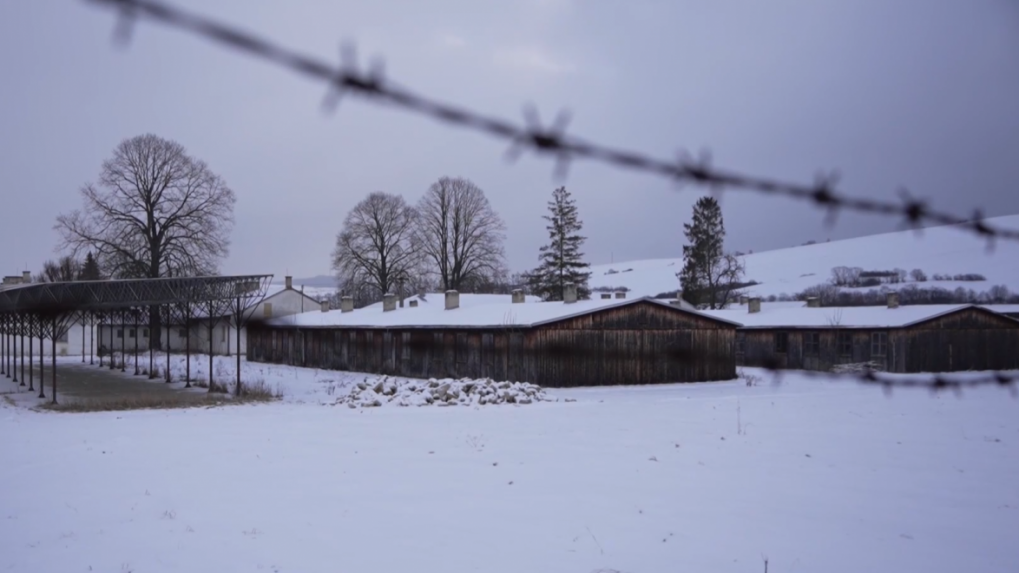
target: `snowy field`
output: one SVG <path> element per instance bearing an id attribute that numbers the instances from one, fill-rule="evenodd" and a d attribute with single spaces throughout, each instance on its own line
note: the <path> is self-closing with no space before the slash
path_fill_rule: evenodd
<path id="1" fill-rule="evenodd" d="M 783 294 L 793 295 L 807 288 L 829 281 L 832 268 L 837 266 L 860 267 L 866 270 L 921 269 L 929 275 L 978 273 L 986 277 L 987 281 L 971 282 L 949 281 L 906 282 L 897 286 L 915 285 L 922 287 L 939 287 L 951 290 L 961 287 L 981 292 L 1001 283 L 1014 291 L 1019 291 L 1019 250 L 1019 243 L 998 240 L 993 251 L 988 252 L 986 242 L 962 231 L 949 227 L 935 227 L 923 230 L 922 234 L 910 231 L 881 234 L 816 244 L 754 253 L 745 256 L 746 279 L 762 283 L 748 289 L 749 294 L 764 297 Z M 679 289 L 679 282 L 675 275 L 683 266 L 682 258 L 633 261 L 591 266 L 590 287 L 629 287 L 632 296 L 651 296 Z M 987 219 L 987 224 L 1009 228 L 1019 228 L 1019 214 Z M 676 250 L 681 251 L 682 240 L 678 240 Z"/>
<path id="2" fill-rule="evenodd" d="M 777 387 L 764 375 L 755 387 L 742 382 L 548 391 L 558 402 L 492 406 L 351 408 L 329 405 L 366 376 L 247 363 L 243 375 L 281 386 L 286 395 L 280 403 L 213 408 L 80 414 L 39 412 L 5 403 L 0 407 L 0 472 L 7 489 L 0 502 L 0 570 L 29 572 L 416 571 L 554 572 L 762 572 L 766 555 L 769 572 L 1019 572 L 1019 401 L 1000 388 L 984 388 L 956 395 L 901 390 L 891 394 L 854 384 L 810 381 L 789 373 Z M 213 376 L 233 375 L 230 359 L 218 359 Z"/>

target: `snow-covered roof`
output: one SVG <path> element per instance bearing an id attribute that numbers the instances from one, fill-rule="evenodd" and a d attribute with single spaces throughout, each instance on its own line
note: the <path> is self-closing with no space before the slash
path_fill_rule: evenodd
<path id="1" fill-rule="evenodd" d="M 325 327 L 336 326 L 367 328 L 448 327 L 497 328 L 509 326 L 531 327 L 607 309 L 642 302 L 648 302 L 673 308 L 681 308 L 686 312 L 703 315 L 685 303 L 679 307 L 673 306 L 668 302 L 647 297 L 632 299 L 602 299 L 580 300 L 573 303 L 557 302 L 534 302 L 512 303 L 509 295 L 493 295 L 498 297 L 498 302 L 471 302 L 456 309 L 445 310 L 443 298 L 426 297 L 429 303 L 413 307 L 406 306 L 386 313 L 379 304 L 344 313 L 339 310 L 308 312 L 269 320 L 267 324 L 279 326 Z M 723 322 L 730 322 L 725 318 L 710 317 Z"/>
<path id="2" fill-rule="evenodd" d="M 1019 313 L 1019 304 L 992 304 L 988 305 L 981 305 L 987 309 L 999 313 Z"/>
<path id="3" fill-rule="evenodd" d="M 779 306 L 774 307 L 762 302 L 760 312 L 750 313 L 746 306 L 732 309 L 702 311 L 707 315 L 743 324 L 745 328 L 774 328 L 778 327 L 801 328 L 826 328 L 830 327 L 847 328 L 896 328 L 905 327 L 977 305 L 965 304 L 943 305 L 913 305 L 890 308 L 886 306 L 834 307 Z"/>
<path id="4" fill-rule="evenodd" d="M 459 308 L 472 308 L 480 305 L 504 303 L 510 300 L 511 295 L 495 294 L 487 294 L 459 293 Z M 444 309 L 445 302 L 444 293 L 426 293 L 423 295 L 417 294 L 410 296 L 404 298 L 405 305 L 412 300 L 416 300 L 419 306 L 437 306 Z M 535 303 L 542 302 L 541 297 L 530 295 L 525 295 L 525 303 Z M 381 309 L 383 305 L 382 301 L 363 307 L 365 309 L 377 308 Z"/>

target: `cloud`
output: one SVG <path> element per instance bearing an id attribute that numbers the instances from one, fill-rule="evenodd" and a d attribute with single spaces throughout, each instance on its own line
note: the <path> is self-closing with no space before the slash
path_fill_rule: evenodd
<path id="1" fill-rule="evenodd" d="M 576 68 L 573 64 L 558 59 L 536 46 L 519 46 L 498 49 L 493 56 L 494 62 L 498 65 L 553 74 L 564 74 L 576 72 Z"/>
<path id="2" fill-rule="evenodd" d="M 467 46 L 467 41 L 462 37 L 452 34 L 444 34 L 439 36 L 438 41 L 442 46 L 453 49 L 459 49 Z"/>

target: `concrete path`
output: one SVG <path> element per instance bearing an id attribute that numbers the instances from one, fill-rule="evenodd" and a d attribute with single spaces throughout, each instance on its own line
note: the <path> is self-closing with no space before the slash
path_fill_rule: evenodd
<path id="1" fill-rule="evenodd" d="M 123 374 L 119 369 L 111 370 L 107 367 L 63 361 L 59 361 L 57 367 L 57 388 L 58 402 L 70 400 L 106 400 L 155 398 L 178 399 L 182 401 L 197 401 L 206 398 L 207 390 L 193 387 L 187 390 L 182 382 L 167 383 L 160 379 L 150 380 L 147 375 L 134 375 L 133 363 Z M 26 363 L 24 386 L 20 386 L 22 379 L 20 363 L 16 373 L 19 381 L 17 385 L 5 376 L 0 377 L 0 393 L 10 396 L 17 403 L 32 403 L 32 396 L 37 396 L 41 379 L 38 362 L 31 368 L 35 390 L 32 394 L 28 392 L 29 367 Z M 44 371 L 46 401 L 52 401 L 52 373 L 48 357 Z"/>

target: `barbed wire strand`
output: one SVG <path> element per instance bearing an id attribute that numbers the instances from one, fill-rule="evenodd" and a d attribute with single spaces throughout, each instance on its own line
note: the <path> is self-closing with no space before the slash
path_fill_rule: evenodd
<path id="1" fill-rule="evenodd" d="M 572 159 L 585 159 L 665 177 L 681 184 L 688 183 L 704 186 L 716 193 L 723 189 L 745 190 L 811 202 L 827 211 L 825 222 L 831 225 L 840 209 L 902 218 L 904 225 L 919 230 L 926 224 L 957 226 L 987 240 L 988 249 L 993 249 L 995 239 L 1019 241 L 1019 230 L 988 225 L 979 209 L 967 218 L 932 209 L 924 200 L 915 198 L 904 189 L 898 190 L 899 202 L 848 196 L 834 191 L 840 177 L 835 172 L 818 175 L 813 184 L 791 183 L 714 168 L 707 156 L 695 159 L 685 152 L 672 161 L 592 143 L 565 134 L 569 113 L 561 111 L 546 129 L 533 106 L 525 106 L 523 126 L 422 96 L 386 81 L 380 64 L 362 72 L 358 67 L 352 46 L 345 47 L 339 66 L 318 60 L 226 24 L 153 0 L 84 0 L 90 3 L 104 5 L 118 10 L 120 15 L 114 37 L 123 42 L 128 41 L 134 21 L 142 17 L 198 35 L 212 41 L 330 84 L 324 107 L 331 110 L 346 93 L 357 93 L 370 101 L 384 102 L 443 122 L 473 129 L 511 142 L 506 158 L 514 161 L 526 147 L 555 159 L 555 177 L 565 177 L 568 164 Z"/>
<path id="2" fill-rule="evenodd" d="M 1019 241 L 1019 231 L 988 225 L 979 209 L 969 219 L 930 209 L 925 201 L 914 198 L 905 190 L 899 190 L 900 202 L 846 196 L 835 192 L 838 173 L 820 174 L 812 185 L 785 182 L 713 168 L 708 155 L 696 160 L 686 153 L 671 161 L 584 141 L 565 134 L 570 115 L 564 110 L 545 129 L 534 106 L 524 107 L 524 126 L 425 97 L 386 81 L 380 65 L 376 64 L 366 71 L 359 70 L 353 46 L 343 46 L 339 66 L 295 52 L 244 31 L 154 0 L 84 0 L 119 10 L 119 18 L 114 33 L 115 40 L 123 43 L 129 40 L 135 22 L 142 17 L 198 35 L 214 42 L 324 82 L 330 86 L 323 107 L 333 110 L 346 93 L 359 94 L 369 101 L 385 103 L 447 123 L 476 130 L 511 142 L 505 157 L 514 161 L 527 147 L 540 154 L 551 155 L 555 161 L 554 176 L 565 177 L 569 161 L 580 158 L 665 177 L 678 183 L 690 183 L 707 187 L 716 193 L 723 189 L 739 189 L 812 202 L 827 211 L 826 222 L 833 225 L 837 213 L 843 209 L 859 212 L 901 217 L 907 226 L 919 230 L 924 224 L 955 225 L 987 240 L 991 249 L 996 239 Z M 859 373 L 842 373 L 798 371 L 801 375 L 829 380 L 850 378 L 859 382 L 881 386 L 888 391 L 896 387 L 929 389 L 933 391 L 954 390 L 992 385 L 1009 388 L 1015 396 L 1019 376 L 1001 372 L 969 377 L 951 377 L 938 374 L 927 377 L 903 377 L 866 369 Z M 782 369 L 766 365 L 777 383 L 782 378 Z"/>

